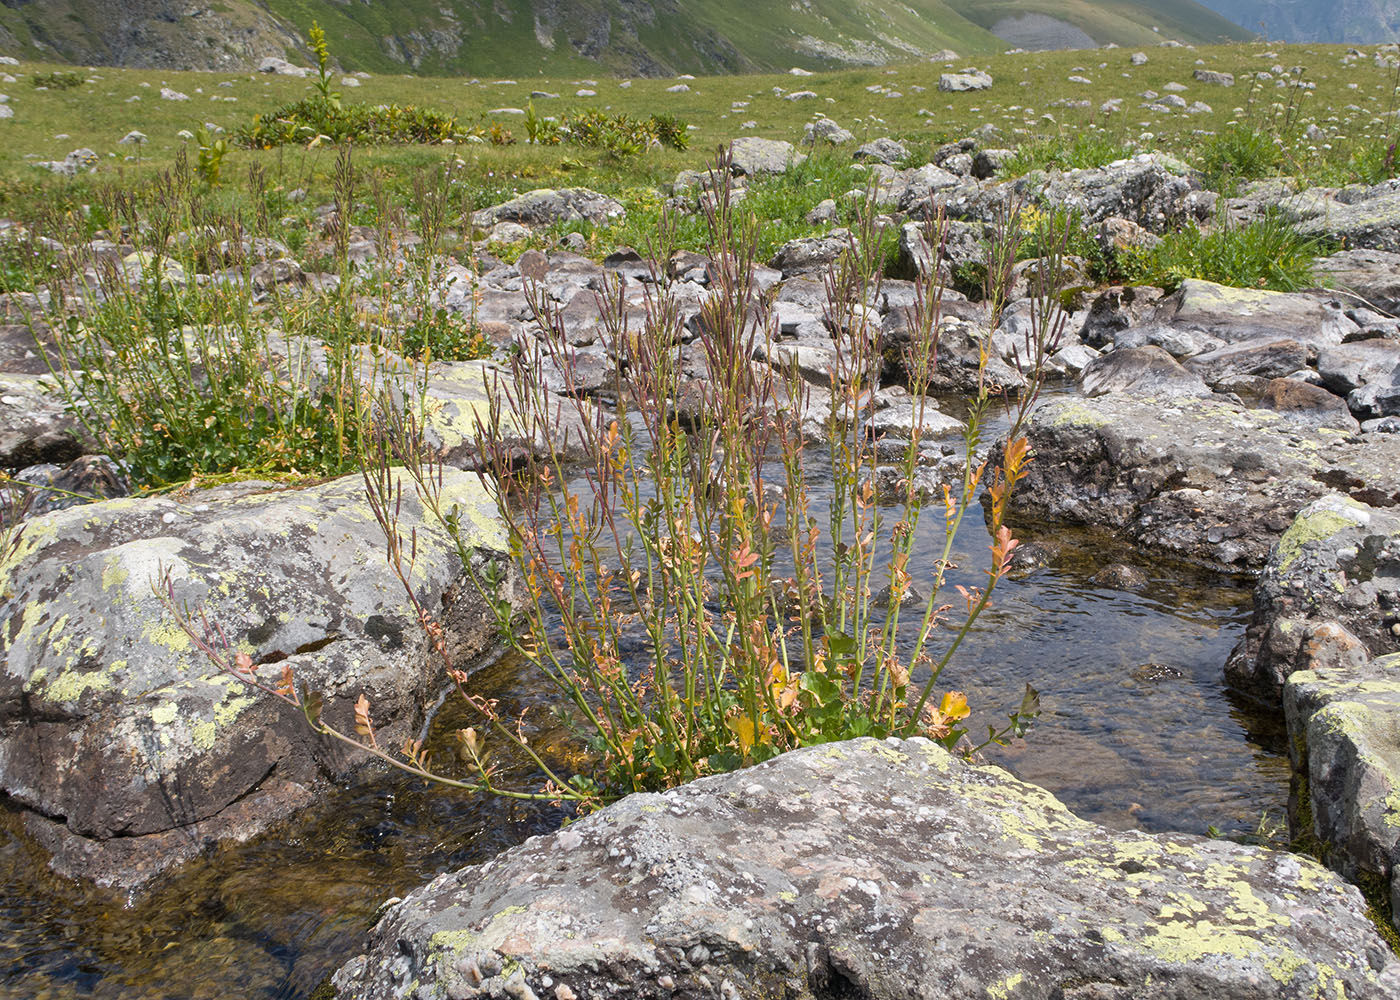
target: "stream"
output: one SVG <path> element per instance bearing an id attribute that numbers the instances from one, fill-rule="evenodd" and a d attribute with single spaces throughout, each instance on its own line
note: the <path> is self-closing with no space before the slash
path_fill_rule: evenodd
<path id="1" fill-rule="evenodd" d="M 1056 532 L 1063 549 L 1052 566 L 1007 579 L 938 687 L 965 690 L 974 710 L 974 736 L 1016 706 L 1027 681 L 1040 691 L 1044 712 L 1024 742 L 988 753 L 990 759 L 1057 794 L 1076 814 L 1111 827 L 1204 834 L 1210 825 L 1227 834 L 1253 834 L 1264 818 L 1281 819 L 1287 802 L 1288 768 L 1278 721 L 1253 716 L 1222 689 L 1221 668 L 1249 613 L 1251 583 L 1135 555 L 1098 537 Z M 19 810 L 0 802 L 0 998 L 301 998 L 351 955 L 385 898 L 404 894 L 439 873 L 481 861 L 529 836 L 556 829 L 563 816 L 547 806 L 518 805 L 431 787 L 396 774 L 329 793 L 319 807 L 247 845 L 220 848 L 135 901 L 52 876 L 41 853 L 22 836 Z M 482 687 L 516 708 L 549 702 L 549 689 L 504 658 L 477 677 Z M 969 567 L 985 565 L 988 538 L 979 516 L 968 516 L 956 544 L 960 561 Z M 1106 563 L 1132 564 L 1148 578 L 1137 593 L 1101 588 L 1089 578 Z M 931 561 L 939 538 L 921 529 L 915 560 Z M 448 708 L 435 724 L 442 733 L 468 723 Z"/>

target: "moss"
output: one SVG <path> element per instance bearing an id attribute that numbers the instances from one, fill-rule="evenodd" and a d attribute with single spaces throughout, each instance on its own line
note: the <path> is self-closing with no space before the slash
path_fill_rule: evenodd
<path id="1" fill-rule="evenodd" d="M 308 1000 L 335 1000 L 338 996 L 338 991 L 331 981 L 329 973 L 326 978 L 320 982 L 309 995 Z"/>
<path id="2" fill-rule="evenodd" d="M 1305 545 L 1327 539 L 1348 528 L 1356 526 L 1357 520 L 1330 508 L 1321 507 L 1299 515 L 1279 540 L 1277 549 L 1280 560 L 1280 571 L 1286 571 L 1298 557 Z M 1346 501 L 1350 506 L 1361 507 L 1353 501 Z"/>

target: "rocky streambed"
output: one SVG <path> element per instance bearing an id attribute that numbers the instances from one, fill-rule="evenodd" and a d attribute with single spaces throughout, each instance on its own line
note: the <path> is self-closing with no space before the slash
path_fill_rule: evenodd
<path id="1" fill-rule="evenodd" d="M 339 995 L 356 997 L 669 995 L 907 996 L 935 983 L 943 993 L 1060 997 L 1398 995 L 1400 969 L 1366 917 L 1356 881 L 1384 900 L 1400 846 L 1394 791 L 1396 656 L 1400 651 L 1400 351 L 1387 190 L 1307 193 L 1285 209 L 1359 248 L 1324 261 L 1335 287 L 1286 295 L 1187 281 L 1175 290 L 1099 289 L 1073 317 L 1053 364 L 1063 381 L 1031 421 L 1032 474 L 1013 502 L 1024 560 L 959 683 L 994 695 L 1029 679 L 1046 694 L 1045 747 L 1002 759 L 1071 804 L 989 766 L 970 767 L 918 742 L 821 747 L 660 796 L 638 797 L 461 874 L 445 873 L 388 910 L 362 945 L 336 931 Z M 245 877 L 234 843 L 266 834 L 291 845 L 314 803 L 336 802 L 330 785 L 401 789 L 309 735 L 299 720 L 213 671 L 152 595 L 151 577 L 167 573 L 179 599 L 206 603 L 256 664 L 289 662 L 320 685 L 338 713 L 368 689 L 389 740 L 417 735 L 438 699 L 410 602 L 383 562 L 375 520 L 354 477 L 294 491 L 251 482 L 170 497 L 104 499 L 36 515 L 3 563 L 0 776 L 7 802 L 5 854 L 21 899 L 68 900 L 68 916 L 38 918 L 37 927 L 73 926 L 70 964 L 20 930 L 36 920 L 32 903 L 13 909 L 21 972 L 3 988 L 25 995 L 173 988 L 121 979 L 120 952 L 82 939 L 103 905 L 53 889 L 44 868 L 141 899 L 182 885 L 177 868 L 211 852 L 229 879 Z M 557 304 L 582 377 L 546 378 L 550 391 L 607 402 L 614 360 L 600 341 L 600 283 L 623 279 L 622 310 L 640 312 L 651 267 L 629 252 L 598 263 L 561 251 L 462 272 L 441 306 L 471 314 L 500 345 L 535 336 L 523 286 L 532 281 Z M 109 497 L 123 492 L 119 471 L 91 451 L 44 380 L 29 327 L 7 328 L 0 459 L 22 478 Z M 1035 194 L 1080 209 L 1107 237 L 1150 233 L 1211 212 L 1217 199 L 1165 158 L 1146 157 L 1055 177 Z M 818 384 L 833 349 L 818 274 L 845 243 L 839 236 L 788 245 L 754 281 L 778 333 L 765 362 L 800 365 Z M 1016 186 L 973 178 L 975 139 L 916 171 L 872 170 L 875 192 L 895 226 L 937 208 L 956 218 L 949 252 L 973 240 Z M 368 924 L 373 903 L 441 868 L 482 860 L 515 837 L 552 828 L 557 816 L 509 816 L 431 801 L 444 826 L 491 815 L 474 847 L 444 838 L 366 884 L 360 903 L 317 889 L 307 923 L 321 929 L 339 912 Z M 441 612 L 463 658 L 489 647 L 488 617 L 450 546 L 410 502 L 400 522 L 421 535 L 415 598 Z M 982 343 L 1007 385 L 1027 314 L 947 295 L 938 362 L 939 390 L 964 391 Z M 476 418 L 494 391 L 489 361 L 440 364 L 427 373 L 425 442 L 450 464 L 469 464 Z M 297 931 L 210 949 L 216 965 L 260 955 L 264 995 L 295 995 L 308 986 Z M 1303 856 L 1199 838 L 1206 822 L 1249 833 L 1257 811 L 1283 807 L 1291 767 L 1293 832 L 1311 838 L 1332 871 Z M 451 470 L 443 480 L 480 555 L 501 551 L 501 531 L 473 474 Z M 708 287 L 704 258 L 682 254 L 658 266 L 672 275 L 684 338 L 693 348 Z M 912 284 L 891 279 L 861 311 L 892 338 L 907 334 Z M 577 193 L 492 209 L 483 226 L 540 224 L 548 205 L 613 207 Z M 784 170 L 792 151 L 747 143 L 735 154 L 736 177 Z M 872 431 L 896 440 L 910 403 L 893 387 L 878 393 Z M 935 267 L 922 227 L 904 224 L 902 247 L 910 271 Z M 263 273 L 266 283 L 311 281 L 284 255 Z M 706 379 L 703 352 L 680 347 L 688 377 Z M 396 838 L 417 824 L 391 808 L 379 813 Z M 515 677 L 489 679 L 517 698 L 541 697 Z M 221 895 L 219 876 L 205 872 L 188 892 Z M 945 445 L 933 440 L 927 474 L 936 479 Z M 537 448 L 539 428 L 521 431 L 513 447 Z M 677 185 L 680 208 L 703 196 Z"/>

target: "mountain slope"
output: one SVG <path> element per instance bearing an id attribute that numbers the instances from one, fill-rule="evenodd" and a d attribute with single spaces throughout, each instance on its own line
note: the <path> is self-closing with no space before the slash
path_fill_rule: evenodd
<path id="1" fill-rule="evenodd" d="M 1146 44 L 1166 37 L 1200 43 L 1247 37 L 1246 32 L 1191 0 L 655 0 L 390 0 L 370 3 L 347 0 L 230 0 L 198 6 L 179 0 L 0 0 L 0 52 L 79 63 L 205 69 L 246 67 L 269 55 L 307 59 L 295 49 L 314 19 L 326 29 L 334 58 L 347 70 L 438 75 L 584 75 L 602 72 L 649 76 L 779 70 L 798 65 L 819 69 L 917 60 L 949 47 L 965 58 L 1014 45 L 1034 47 L 1099 44 Z M 1005 23 L 1027 13 L 1036 16 L 1013 31 Z"/>
<path id="2" fill-rule="evenodd" d="M 1225 16 L 1272 39 L 1291 42 L 1372 43 L 1400 41 L 1400 0 L 1335 0 L 1329 3 L 1318 0 L 1201 0 L 1205 5 Z"/>

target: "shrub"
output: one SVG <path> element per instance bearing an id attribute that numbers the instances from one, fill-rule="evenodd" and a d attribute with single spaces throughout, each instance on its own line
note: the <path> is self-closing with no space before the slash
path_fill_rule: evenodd
<path id="1" fill-rule="evenodd" d="M 1275 210 L 1256 222 L 1237 226 L 1222 215 L 1208 231 L 1194 224 L 1167 236 L 1156 247 L 1127 254 L 1122 265 L 1129 280 L 1174 289 L 1187 279 L 1196 278 L 1227 285 L 1283 291 L 1294 291 L 1317 284 L 1313 269 L 1317 259 L 1330 251 L 1325 240 L 1302 235 Z"/>
<path id="2" fill-rule="evenodd" d="M 244 147 L 269 149 L 290 144 L 306 144 L 322 137 L 335 143 L 352 142 L 363 144 L 433 144 L 456 140 L 465 136 L 455 117 L 436 110 L 396 104 L 377 106 L 358 104 L 342 105 L 339 101 L 316 95 L 282 107 L 237 128 L 234 134 L 237 144 Z"/>
<path id="3" fill-rule="evenodd" d="M 77 88 L 87 82 L 82 74 L 75 72 L 55 71 L 47 74 L 36 74 L 31 77 L 32 85 L 36 88 L 46 88 L 52 90 L 65 90 Z"/>

